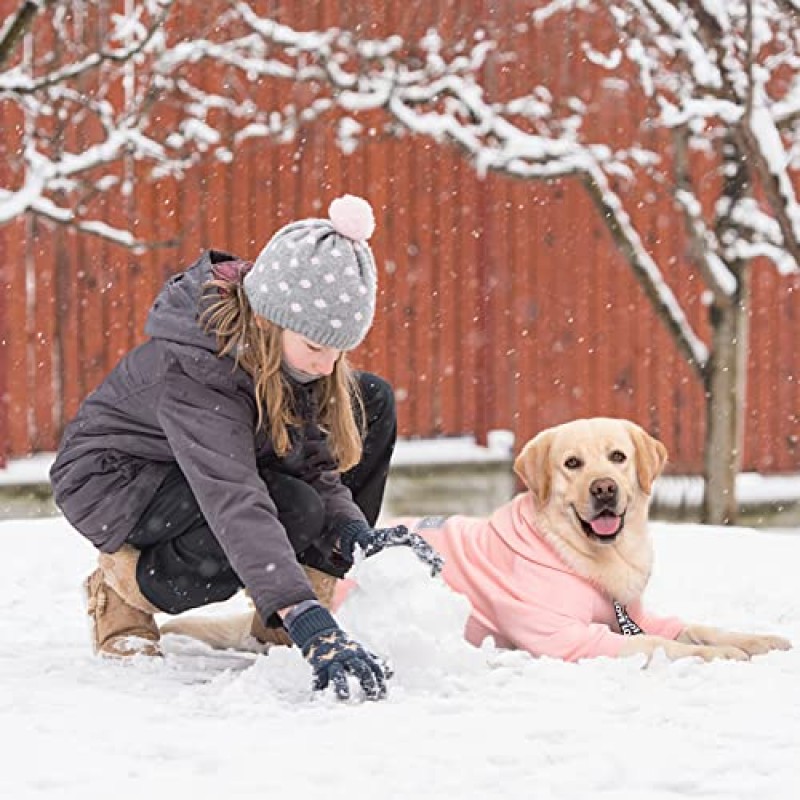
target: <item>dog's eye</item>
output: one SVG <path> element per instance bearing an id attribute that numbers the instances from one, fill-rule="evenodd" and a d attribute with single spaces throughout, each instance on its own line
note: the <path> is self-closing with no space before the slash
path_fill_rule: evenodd
<path id="1" fill-rule="evenodd" d="M 565 460 L 564 465 L 567 469 L 571 470 L 575 470 L 581 467 L 583 463 L 580 459 L 574 456 L 571 456 Z"/>
<path id="2" fill-rule="evenodd" d="M 621 451 L 619 450 L 615 450 L 610 453 L 609 458 L 611 462 L 619 464 L 624 463 L 627 459 L 626 455 Z"/>

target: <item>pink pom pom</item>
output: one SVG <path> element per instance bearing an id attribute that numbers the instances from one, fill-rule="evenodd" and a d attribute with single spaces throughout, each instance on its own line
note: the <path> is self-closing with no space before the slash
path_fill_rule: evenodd
<path id="1" fill-rule="evenodd" d="M 370 204 L 363 198 L 348 194 L 333 200 L 329 208 L 329 218 L 335 230 L 345 237 L 358 241 L 364 241 L 369 239 L 375 230 L 375 220 Z"/>

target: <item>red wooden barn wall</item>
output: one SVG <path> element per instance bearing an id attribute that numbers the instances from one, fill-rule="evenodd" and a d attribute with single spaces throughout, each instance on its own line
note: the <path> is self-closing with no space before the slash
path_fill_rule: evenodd
<path id="1" fill-rule="evenodd" d="M 345 157 L 335 146 L 329 124 L 310 125 L 297 140 L 284 146 L 256 140 L 241 146 L 231 164 L 214 162 L 181 181 L 150 182 L 139 166 L 129 165 L 135 188 L 127 202 L 98 207 L 110 224 L 131 226 L 138 237 L 151 241 L 178 240 L 177 245 L 136 256 L 114 245 L 32 219 L 1 228 L 0 399 L 0 457 L 54 449 L 63 426 L 83 398 L 126 350 L 141 340 L 146 310 L 166 275 L 192 262 L 203 248 L 212 246 L 252 258 L 277 227 L 298 217 L 323 213 L 332 198 L 347 191 L 369 197 L 379 222 L 373 244 L 380 271 L 379 308 L 375 325 L 355 361 L 387 377 L 397 389 L 401 436 L 443 436 L 509 428 L 522 441 L 543 427 L 584 415 L 616 415 L 636 420 L 667 443 L 674 472 L 701 471 L 705 405 L 702 386 L 681 358 L 582 189 L 574 181 L 528 182 L 493 175 L 481 180 L 457 151 L 421 138 L 381 138 Z M 353 4 L 347 0 L 258 3 L 258 10 L 300 28 L 355 27 L 371 38 L 399 31 L 410 42 L 434 26 L 445 36 L 470 36 L 480 27 L 503 41 L 516 60 L 494 60 L 484 72 L 487 85 L 506 86 L 522 95 L 535 79 L 570 93 L 598 77 L 580 56 L 580 29 L 566 27 L 562 38 L 513 21 L 538 4 L 443 0 Z M 755 269 L 745 468 L 767 472 L 800 470 L 798 379 L 800 372 L 798 282 L 762 265 Z M 687 261 L 679 217 L 666 202 L 644 206 L 634 216 L 693 323 L 706 332 L 697 276 Z M 645 112 L 643 102 L 607 86 L 593 130 L 631 131 Z M 190 34 L 213 21 L 214 5 L 183 3 L 174 23 Z M 14 152 L 19 121 L 8 104 L 0 104 L 0 146 Z M 272 98 L 287 90 L 264 81 L 252 90 Z M 70 130 L 68 146 L 91 131 Z M 53 47 L 45 28 L 35 46 Z M 2 16 L 17 3 L 1 0 Z M 225 75 L 204 75 L 209 86 Z M 176 124 L 168 110 L 162 124 Z"/>

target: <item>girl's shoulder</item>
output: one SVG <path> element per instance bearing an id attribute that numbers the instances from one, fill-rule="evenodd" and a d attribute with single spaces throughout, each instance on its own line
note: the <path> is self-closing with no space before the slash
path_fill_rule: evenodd
<path id="1" fill-rule="evenodd" d="M 252 395 L 254 391 L 252 378 L 244 369 L 236 365 L 235 360 L 229 356 L 220 357 L 206 349 L 194 345 L 160 341 L 166 371 L 183 373 L 200 384 L 216 389 L 226 389 L 236 391 L 244 391 Z"/>

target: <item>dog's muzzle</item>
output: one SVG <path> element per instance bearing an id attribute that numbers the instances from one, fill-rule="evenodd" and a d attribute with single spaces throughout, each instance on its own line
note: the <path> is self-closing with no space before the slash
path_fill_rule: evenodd
<path id="1" fill-rule="evenodd" d="M 574 509 L 583 530 L 590 539 L 604 543 L 612 543 L 624 528 L 625 512 L 617 513 L 617 508 L 619 496 L 619 488 L 617 482 L 611 477 L 601 477 L 593 480 L 589 487 L 593 516 L 589 519 L 585 519 Z"/>

